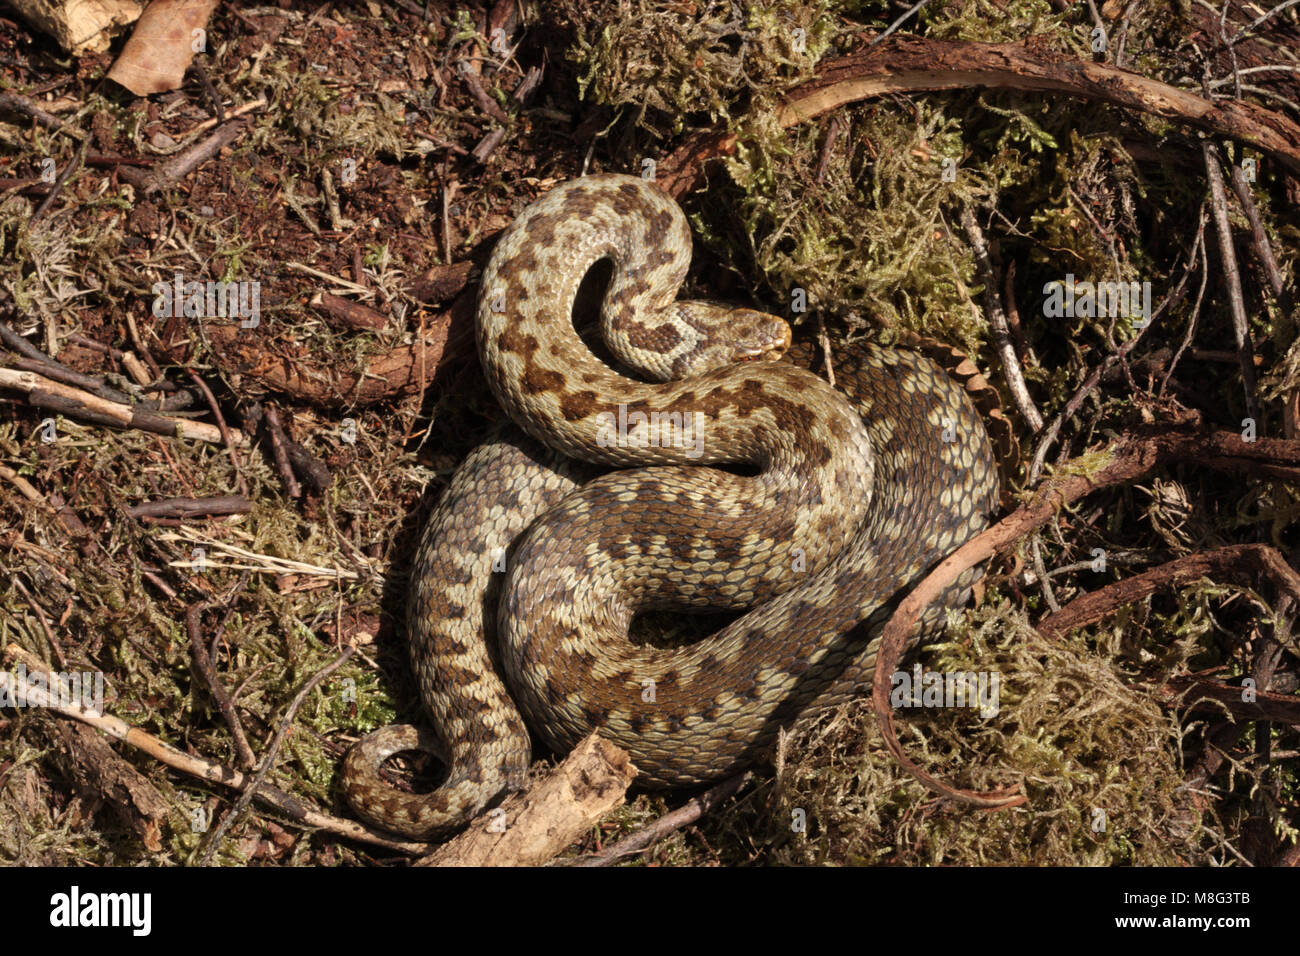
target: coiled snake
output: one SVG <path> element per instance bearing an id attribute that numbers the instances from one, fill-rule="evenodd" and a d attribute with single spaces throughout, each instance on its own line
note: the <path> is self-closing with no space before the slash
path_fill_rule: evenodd
<path id="1" fill-rule="evenodd" d="M 787 362 L 729 362 L 780 349 L 789 341 L 761 312 L 674 300 L 690 261 L 690 228 L 677 204 L 640 178 L 601 174 L 560 185 L 525 210 L 500 239 L 482 278 L 478 316 L 479 357 L 494 395 L 524 435 L 510 428 L 466 458 L 424 530 L 412 575 L 408 622 L 413 665 L 437 735 L 402 726 L 382 729 L 358 742 L 344 763 L 344 792 L 359 815 L 394 832 L 427 839 L 469 818 L 502 791 L 523 784 L 532 750 L 525 719 L 546 746 L 563 753 L 593 729 L 628 751 L 648 784 L 685 786 L 721 777 L 760 757 L 777 732 L 810 706 L 838 702 L 871 679 L 878 630 L 895 596 L 987 524 L 998 483 L 987 434 L 964 391 L 928 359 L 907 351 L 865 345 L 835 356 L 839 393 L 816 375 Z M 634 644 L 627 636 L 634 615 L 658 609 L 739 611 L 754 608 L 712 635 L 682 648 L 662 649 Z M 602 258 L 614 264 L 600 319 L 608 347 L 639 379 L 599 360 L 573 326 L 573 305 L 584 275 Z M 430 748 L 450 764 L 446 783 L 430 794 L 403 794 L 383 784 L 376 769 L 391 753 Z M 927 612 L 922 631 L 942 623 L 945 608 L 967 600 L 972 573 Z M 579 462 L 623 468 L 585 482 L 590 467 Z M 733 330 L 746 343 L 726 352 Z"/>

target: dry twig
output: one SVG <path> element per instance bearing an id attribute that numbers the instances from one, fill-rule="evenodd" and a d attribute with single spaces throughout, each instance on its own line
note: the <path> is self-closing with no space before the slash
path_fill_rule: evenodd
<path id="1" fill-rule="evenodd" d="M 114 716 L 95 714 L 76 704 L 66 704 L 51 698 L 40 687 L 29 683 L 21 689 L 28 699 L 89 725 L 148 754 L 168 766 L 197 778 L 236 789 L 246 789 L 251 777 L 238 771 L 189 755 Z M 256 789 L 255 798 L 268 807 L 303 825 L 403 853 L 418 853 L 428 848 L 423 845 L 400 841 L 371 831 L 352 821 L 332 817 L 311 809 L 296 798 L 274 787 L 263 785 Z M 30 672 L 45 670 L 44 663 L 14 643 L 6 647 L 7 657 L 22 659 Z"/>
<path id="2" fill-rule="evenodd" d="M 984 235 L 969 207 L 962 207 L 961 222 L 971 245 L 984 282 L 986 312 L 994 333 L 994 340 L 1010 390 L 1018 408 L 1032 431 L 1036 433 L 1043 429 L 1043 420 L 1028 390 L 1011 338 L 1007 317 L 997 292 L 998 285 L 993 269 Z"/>
<path id="3" fill-rule="evenodd" d="M 297 711 L 310 692 L 326 677 L 347 661 L 353 654 L 356 648 L 348 647 L 330 663 L 313 675 L 302 687 L 292 700 L 270 744 L 266 749 L 260 768 L 246 783 L 235 804 L 209 836 L 196 861 L 198 865 L 206 865 L 215 853 L 228 830 L 258 794 L 266 778 L 274 766 L 284 739 L 292 724 Z"/>
<path id="4" fill-rule="evenodd" d="M 1246 413 L 1251 419 L 1259 419 L 1256 401 L 1256 384 L 1252 345 L 1239 272 L 1228 215 L 1225 189 L 1217 150 L 1208 139 L 1201 143 L 1210 190 L 1210 204 L 1215 223 L 1221 262 L 1225 274 L 1245 397 Z"/>
<path id="5" fill-rule="evenodd" d="M 581 867 L 598 867 L 609 866 L 623 858 L 645 850 L 672 833 L 695 822 L 734 795 L 753 777 L 747 772 L 732 777 L 716 785 L 705 793 L 688 801 L 684 806 L 664 816 L 613 845 L 594 854 L 581 858 L 572 865 Z"/>

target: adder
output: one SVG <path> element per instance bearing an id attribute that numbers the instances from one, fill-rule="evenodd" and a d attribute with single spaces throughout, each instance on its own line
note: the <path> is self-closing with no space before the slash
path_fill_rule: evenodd
<path id="1" fill-rule="evenodd" d="M 877 633 L 898 594 L 985 526 L 997 496 L 997 475 L 986 430 L 963 389 L 929 360 L 911 351 L 866 345 L 836 353 L 836 388 L 790 362 L 765 360 L 789 343 L 783 321 L 751 310 L 675 299 L 691 259 L 690 230 L 679 206 L 649 183 L 630 176 L 597 175 L 562 184 L 528 207 L 502 235 L 482 276 L 476 331 L 481 366 L 496 398 L 514 424 L 465 459 L 423 531 L 412 573 L 407 621 L 412 660 L 434 733 L 396 725 L 367 736 L 350 751 L 343 770 L 344 794 L 361 817 L 394 832 L 425 839 L 443 834 L 525 780 L 535 739 L 562 753 L 593 729 L 629 752 L 646 785 L 675 786 L 713 781 L 759 759 L 780 729 L 809 708 L 840 702 L 872 679 Z M 656 648 L 627 639 L 634 616 L 660 610 L 745 612 L 714 634 L 683 647 Z M 401 793 L 382 782 L 377 769 L 394 752 L 431 749 L 449 765 L 446 781 L 430 794 Z M 601 259 L 613 263 L 599 321 L 611 361 L 598 356 L 574 327 L 573 304 L 584 276 Z M 916 640 L 941 626 L 946 608 L 964 604 L 978 572 L 970 572 L 928 610 Z"/>

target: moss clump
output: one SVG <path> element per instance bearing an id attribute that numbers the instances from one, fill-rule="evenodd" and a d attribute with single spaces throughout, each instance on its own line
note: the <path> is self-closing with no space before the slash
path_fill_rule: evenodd
<path id="1" fill-rule="evenodd" d="M 1224 860 L 1225 851 L 1191 803 L 1179 757 L 1182 734 L 1178 720 L 1149 691 L 1131 686 L 1112 660 L 1080 638 L 1047 642 L 1025 622 L 1023 614 L 1005 605 L 986 611 L 981 621 L 950 631 L 948 643 L 928 647 L 921 656 L 925 669 L 950 673 L 966 671 L 998 675 L 998 714 L 988 720 L 969 710 L 909 710 L 899 724 L 902 746 L 924 770 L 952 784 L 978 791 L 1019 784 L 1025 805 L 992 813 L 935 803 L 934 796 L 902 770 L 884 748 L 869 703 L 854 702 L 807 722 L 786 744 L 784 763 L 767 796 L 771 812 L 762 816 L 773 862 L 927 863 L 933 865 L 1064 865 L 1183 865 Z M 796 810 L 804 810 L 805 832 L 791 830 Z"/>
<path id="2" fill-rule="evenodd" d="M 634 126 L 656 136 L 680 133 L 690 121 L 710 123 L 731 118 L 739 105 L 751 92 L 767 98 L 789 83 L 810 77 L 815 63 L 826 53 L 837 29 L 830 0 L 772 0 L 742 4 L 711 3 L 690 15 L 687 8 L 635 0 L 631 5 L 606 3 L 603 11 L 568 10 L 575 38 L 569 53 L 576 69 L 579 98 L 628 114 Z"/>

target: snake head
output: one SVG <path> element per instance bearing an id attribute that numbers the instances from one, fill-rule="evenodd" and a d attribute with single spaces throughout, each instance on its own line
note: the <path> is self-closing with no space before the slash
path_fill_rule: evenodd
<path id="1" fill-rule="evenodd" d="M 791 345 L 791 329 L 787 322 L 778 316 L 745 307 L 732 307 L 712 302 L 692 301 L 678 303 L 680 319 L 694 331 L 695 337 L 689 349 L 684 348 L 673 358 L 670 378 L 685 378 L 738 362 L 765 361 L 780 359 Z"/>
<path id="2" fill-rule="evenodd" d="M 778 316 L 747 308 L 734 308 L 729 311 L 726 318 L 727 323 L 731 328 L 735 354 L 734 361 L 778 360 L 782 357 L 791 344 L 791 330 L 789 324 Z"/>

